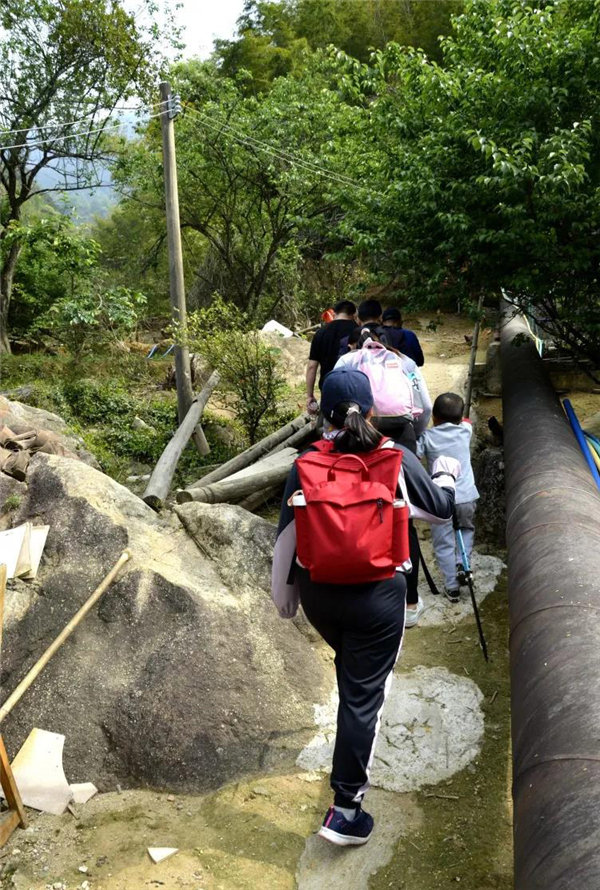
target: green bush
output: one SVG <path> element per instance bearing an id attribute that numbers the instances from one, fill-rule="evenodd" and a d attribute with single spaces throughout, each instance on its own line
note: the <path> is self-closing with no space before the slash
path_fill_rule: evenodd
<path id="1" fill-rule="evenodd" d="M 70 380 L 62 384 L 62 392 L 72 414 L 83 422 L 91 424 L 102 423 L 112 424 L 115 420 L 124 419 L 133 412 L 134 406 L 133 400 L 120 383 L 115 380 L 104 382 L 84 378 L 79 380 Z"/>

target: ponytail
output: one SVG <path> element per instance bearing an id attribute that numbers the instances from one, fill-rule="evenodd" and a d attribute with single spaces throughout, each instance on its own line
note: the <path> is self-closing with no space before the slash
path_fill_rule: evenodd
<path id="1" fill-rule="evenodd" d="M 378 446 L 382 436 L 366 419 L 361 413 L 358 404 L 350 402 L 341 402 L 335 408 L 331 419 L 334 426 L 341 430 L 340 434 L 336 436 L 335 443 L 336 450 L 346 453 L 365 452 L 373 450 Z"/>

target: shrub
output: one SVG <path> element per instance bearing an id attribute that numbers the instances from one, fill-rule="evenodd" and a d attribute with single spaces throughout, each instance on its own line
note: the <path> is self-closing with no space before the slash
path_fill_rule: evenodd
<path id="1" fill-rule="evenodd" d="M 277 356 L 279 351 L 263 341 L 257 331 L 251 330 L 246 316 L 237 308 L 227 304 L 217 295 L 210 307 L 198 311 L 190 316 L 188 334 L 190 349 L 205 356 L 213 368 L 219 372 L 221 377 L 220 388 L 234 397 L 238 420 L 243 427 L 250 443 L 254 443 L 267 426 L 277 422 L 279 417 L 279 400 L 284 388 L 284 381 L 277 369 Z"/>
<path id="2" fill-rule="evenodd" d="M 133 400 L 121 385 L 112 380 L 103 383 L 95 380 L 85 378 L 80 380 L 71 380 L 64 383 L 62 387 L 62 392 L 72 414 L 80 420 L 88 424 L 103 423 L 112 423 L 119 418 L 125 418 L 133 412 Z"/>

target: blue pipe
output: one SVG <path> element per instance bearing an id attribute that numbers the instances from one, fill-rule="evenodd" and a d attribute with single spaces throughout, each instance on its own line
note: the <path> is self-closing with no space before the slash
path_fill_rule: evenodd
<path id="1" fill-rule="evenodd" d="M 582 453 L 588 465 L 598 488 L 600 491 L 600 475 L 587 447 L 582 429 L 577 418 L 570 400 L 565 398 L 562 403 Z"/>

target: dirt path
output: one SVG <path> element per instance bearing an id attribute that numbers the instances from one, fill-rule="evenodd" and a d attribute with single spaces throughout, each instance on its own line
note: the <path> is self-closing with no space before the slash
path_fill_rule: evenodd
<path id="1" fill-rule="evenodd" d="M 389 697 L 373 769 L 373 788 L 368 794 L 368 808 L 376 819 L 376 832 L 367 847 L 351 850 L 334 848 L 314 836 L 330 799 L 327 772 L 334 732 L 335 705 L 333 668 L 325 646 L 321 651 L 331 673 L 332 700 L 315 704 L 315 735 L 290 772 L 255 775 L 208 795 L 186 797 L 131 790 L 103 794 L 61 817 L 33 814 L 29 829 L 16 832 L 0 854 L 0 887 L 22 890 L 138 890 L 145 887 L 188 888 L 195 890 L 315 890 L 323 888 L 432 890 L 457 884 L 468 890 L 508 890 L 511 886 L 511 821 L 509 787 L 509 708 L 506 598 L 501 559 L 478 551 L 473 564 L 491 660 L 483 662 L 469 602 L 453 605 L 433 597 L 421 586 L 427 609 L 419 626 L 407 632 L 393 690 Z M 432 397 L 447 389 L 460 390 L 470 352 L 463 338 L 472 328 L 465 319 L 447 318 L 435 333 L 423 330 L 428 319 L 412 319 L 426 353 L 425 375 Z M 145 852 L 148 846 L 178 847 L 179 853 L 155 866 Z M 433 567 L 427 540 L 423 544 L 428 564 Z"/>

